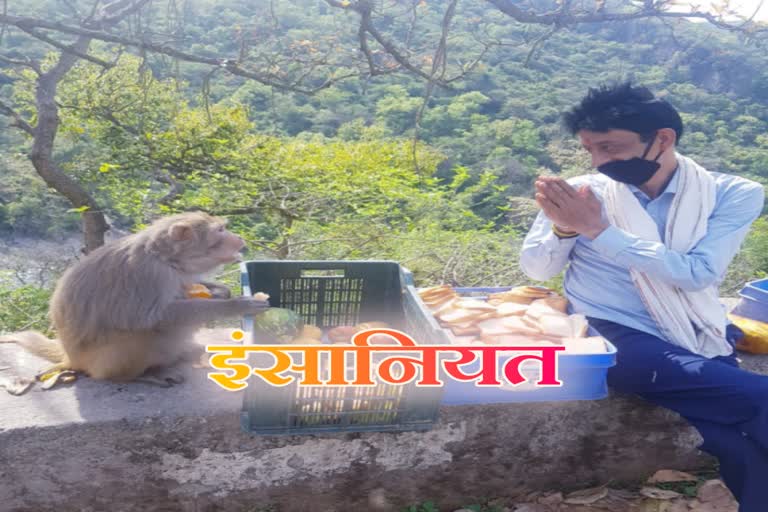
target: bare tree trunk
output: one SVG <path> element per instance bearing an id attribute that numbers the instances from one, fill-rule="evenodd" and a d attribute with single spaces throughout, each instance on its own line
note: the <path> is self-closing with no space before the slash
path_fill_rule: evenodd
<path id="1" fill-rule="evenodd" d="M 276 253 L 277 258 L 281 260 L 287 259 L 291 254 L 291 240 L 289 235 L 283 234 L 282 238 L 278 246 Z M 284 233 L 288 233 L 294 222 L 294 217 L 288 214 L 284 211 L 280 211 L 280 214 L 285 221 L 285 228 Z"/>
<path id="2" fill-rule="evenodd" d="M 82 215 L 84 243 L 83 252 L 87 253 L 104 244 L 104 236 L 109 226 L 95 199 L 79 184 L 64 173 L 54 160 L 53 153 L 55 139 L 60 122 L 57 105 L 55 99 L 58 83 L 77 62 L 78 56 L 73 53 L 63 52 L 55 66 L 49 71 L 40 75 L 36 82 L 36 90 L 37 124 L 34 130 L 33 142 L 29 157 L 38 174 L 48 185 L 70 201 L 74 208 L 89 207 Z M 76 52 L 83 53 L 87 51 L 91 39 L 81 35 L 72 47 Z"/>

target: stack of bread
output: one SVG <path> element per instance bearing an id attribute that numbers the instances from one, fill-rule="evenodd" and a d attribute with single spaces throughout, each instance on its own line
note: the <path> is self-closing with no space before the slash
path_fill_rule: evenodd
<path id="1" fill-rule="evenodd" d="M 497 345 L 527 345 L 546 344 L 565 345 L 568 352 L 587 353 L 606 352 L 602 337 L 587 337 L 588 325 L 585 315 L 568 313 L 568 300 L 551 289 L 533 286 L 520 286 L 507 291 L 489 294 L 486 300 L 462 297 L 447 284 L 419 290 L 419 295 L 441 325 L 452 333 L 454 342 L 465 344 L 479 343 Z"/>

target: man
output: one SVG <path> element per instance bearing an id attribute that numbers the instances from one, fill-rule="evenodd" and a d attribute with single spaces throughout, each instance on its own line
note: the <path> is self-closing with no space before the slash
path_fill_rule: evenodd
<path id="1" fill-rule="evenodd" d="M 678 412 L 699 430 L 705 440 L 701 448 L 719 458 L 722 478 L 740 503 L 740 512 L 766 512 L 768 503 L 768 377 L 740 370 L 733 349 L 737 329 L 728 323 L 717 294 L 719 282 L 764 205 L 764 187 L 747 179 L 708 171 L 675 150 L 683 131 L 681 117 L 668 102 L 656 98 L 648 89 L 627 83 L 591 89 L 581 102 L 564 116 L 566 126 L 579 140 L 599 172 L 566 180 L 543 176 L 536 181 L 536 201 L 542 209 L 524 242 L 520 258 L 521 269 L 531 278 L 544 281 L 556 275 L 568 264 L 563 287 L 574 311 L 587 315 L 590 324 L 617 347 L 617 365 L 608 371 L 608 384 L 621 392 L 635 393 L 654 403 Z"/>

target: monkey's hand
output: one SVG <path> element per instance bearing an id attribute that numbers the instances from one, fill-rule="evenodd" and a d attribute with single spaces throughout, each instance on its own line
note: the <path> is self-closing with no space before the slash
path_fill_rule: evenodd
<path id="1" fill-rule="evenodd" d="M 230 299 L 232 295 L 230 288 L 223 284 L 215 282 L 208 282 L 204 281 L 200 284 L 202 284 L 208 288 L 212 295 L 212 298 L 217 299 Z"/>
<path id="2" fill-rule="evenodd" d="M 229 302 L 235 303 L 243 312 L 239 314 L 256 314 L 261 313 L 270 308 L 269 301 L 255 299 L 251 297 L 237 297 L 233 299 L 229 299 Z"/>
<path id="3" fill-rule="evenodd" d="M 256 300 L 250 297 L 238 297 L 231 299 L 209 299 L 205 300 L 189 299 L 181 299 L 173 302 L 164 310 L 162 319 L 157 322 L 156 327 L 172 326 L 178 324 L 189 325 L 203 325 L 208 322 L 221 318 L 257 314 L 270 308 L 267 301 Z"/>

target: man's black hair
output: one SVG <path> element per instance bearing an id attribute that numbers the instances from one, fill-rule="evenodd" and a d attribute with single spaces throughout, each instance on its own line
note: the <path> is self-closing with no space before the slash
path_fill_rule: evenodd
<path id="1" fill-rule="evenodd" d="M 671 128 L 675 131 L 678 143 L 683 133 L 683 126 L 681 117 L 674 107 L 665 100 L 656 98 L 650 90 L 642 86 L 633 86 L 629 81 L 612 85 L 603 85 L 596 88 L 591 88 L 579 104 L 563 115 L 563 121 L 568 130 L 574 135 L 581 130 L 604 132 L 614 129 L 621 129 L 638 133 L 643 142 L 649 141 L 657 130 L 663 128 Z"/>

